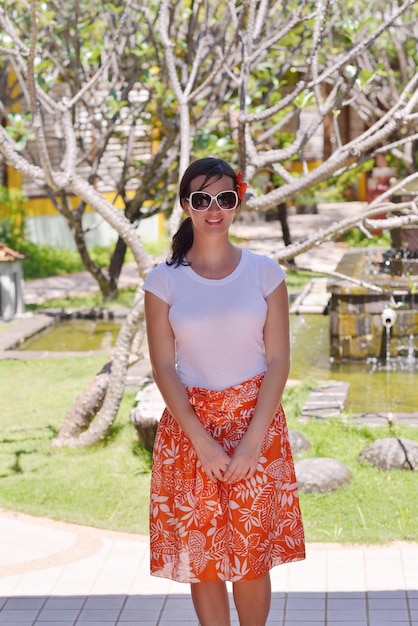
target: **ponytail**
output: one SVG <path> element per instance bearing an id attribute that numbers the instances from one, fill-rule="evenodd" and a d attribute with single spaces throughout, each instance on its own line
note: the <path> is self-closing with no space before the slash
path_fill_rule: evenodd
<path id="1" fill-rule="evenodd" d="M 180 265 L 189 265 L 185 257 L 188 251 L 192 246 L 194 237 L 192 222 L 190 217 L 183 220 L 173 237 L 172 242 L 172 247 L 171 258 L 166 261 L 167 265 L 174 265 L 177 267 Z"/>

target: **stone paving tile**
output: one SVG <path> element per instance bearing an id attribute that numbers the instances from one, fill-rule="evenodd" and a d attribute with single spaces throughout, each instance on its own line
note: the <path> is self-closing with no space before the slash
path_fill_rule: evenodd
<path id="1" fill-rule="evenodd" d="M 368 621 L 366 620 L 362 620 L 360 619 L 355 621 L 347 620 L 342 620 L 338 619 L 337 621 L 332 621 L 332 619 L 328 617 L 327 622 L 327 626 L 369 626 Z M 286 626 L 291 626 L 287 624 L 286 624 Z"/>
<path id="2" fill-rule="evenodd" d="M 180 597 L 170 595 L 166 597 L 116 596 L 74 598 L 67 598 L 70 602 L 74 600 L 93 606 L 103 605 L 101 609 L 79 609 L 75 605 L 70 609 L 60 609 L 56 598 L 46 599 L 42 597 L 41 601 L 53 609 L 39 609 L 38 599 L 16 599 L 24 602 L 14 606 L 21 607 L 0 612 L 0 623 L 9 626 L 87 626 L 100 624 L 104 626 L 119 626 L 123 624 L 146 626 L 161 626 L 171 624 L 184 624 L 198 626 L 190 596 Z M 368 598 L 367 592 L 351 597 L 346 597 L 342 591 L 338 594 L 290 593 L 274 593 L 268 625 L 287 626 L 298 625 L 357 626 L 416 626 L 416 615 L 409 616 L 405 592 L 402 593 L 405 601 L 401 602 L 402 592 L 392 593 L 382 592 L 374 592 L 374 597 Z M 237 613 L 233 608 L 231 623 L 238 624 Z M 118 610 L 115 606 L 122 606 L 122 610 Z M 32 604 L 32 609 L 24 608 Z"/>

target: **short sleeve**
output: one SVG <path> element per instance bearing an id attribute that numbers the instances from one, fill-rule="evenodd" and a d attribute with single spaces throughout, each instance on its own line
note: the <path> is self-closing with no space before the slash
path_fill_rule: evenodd
<path id="1" fill-rule="evenodd" d="M 260 273 L 262 282 L 261 286 L 264 297 L 266 297 L 272 293 L 276 287 L 284 281 L 287 276 L 281 266 L 276 261 L 269 257 L 262 255 L 260 255 L 261 272 Z"/>
<path id="2" fill-rule="evenodd" d="M 168 304 L 170 299 L 169 294 L 169 284 L 168 267 L 166 263 L 162 263 L 151 270 L 142 286 L 143 291 L 148 291 L 155 295 Z"/>

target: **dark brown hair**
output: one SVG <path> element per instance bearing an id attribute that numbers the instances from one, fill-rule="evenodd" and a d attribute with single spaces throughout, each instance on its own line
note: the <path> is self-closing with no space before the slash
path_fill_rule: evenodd
<path id="1" fill-rule="evenodd" d="M 237 188 L 237 175 L 227 161 L 214 157 L 205 157 L 192 162 L 186 170 L 180 182 L 178 195 L 180 202 L 189 197 L 191 181 L 202 174 L 205 178 L 203 183 L 199 189 L 203 189 L 211 179 L 219 180 L 223 176 L 229 176 L 233 182 L 234 189 Z M 168 265 L 188 265 L 185 258 L 186 254 L 191 247 L 194 239 L 192 222 L 190 217 L 186 217 L 180 225 L 172 240 L 172 245 L 171 256 L 167 262 Z"/>

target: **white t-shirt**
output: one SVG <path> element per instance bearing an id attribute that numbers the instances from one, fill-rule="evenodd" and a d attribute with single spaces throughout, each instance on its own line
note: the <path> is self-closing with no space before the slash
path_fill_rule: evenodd
<path id="1" fill-rule="evenodd" d="M 286 278 L 283 269 L 271 258 L 243 249 L 239 264 L 231 274 L 219 280 L 205 278 L 199 275 L 189 266 L 160 264 L 150 272 L 143 286 L 143 290 L 151 292 L 169 305 L 169 319 L 175 337 L 176 367 L 179 376 L 184 385 L 201 387 L 214 390 L 222 390 L 245 381 L 266 371 L 266 362 L 263 337 L 267 308 L 265 298 Z"/>

